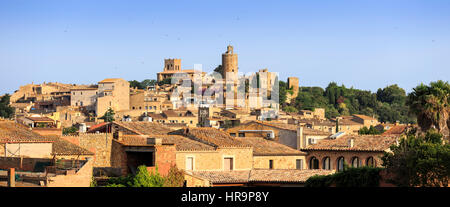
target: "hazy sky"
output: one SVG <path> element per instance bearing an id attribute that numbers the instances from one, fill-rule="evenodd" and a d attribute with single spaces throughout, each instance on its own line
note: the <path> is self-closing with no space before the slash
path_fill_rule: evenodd
<path id="1" fill-rule="evenodd" d="M 156 73 L 163 70 L 163 58 L 181 58 L 183 69 L 193 68 L 195 64 L 203 64 L 203 70 L 209 72 L 221 63 L 221 55 L 231 43 L 239 57 L 239 71 L 252 72 L 266 67 L 270 71 L 279 72 L 282 81 L 291 76 L 299 77 L 301 86 L 318 86 L 325 87 L 332 81 L 357 88 L 375 91 L 379 88 L 395 83 L 409 91 L 421 82 L 427 83 L 440 79 L 448 81 L 450 76 L 450 1 L 414 0 L 303 1 L 233 1 L 229 0 L 211 1 L 126 1 L 38 0 L 34 1 L 0 0 L 0 94 L 9 93 L 28 83 L 57 82 L 82 84 L 95 83 L 105 78 L 118 77 L 130 80 L 156 79 Z"/>

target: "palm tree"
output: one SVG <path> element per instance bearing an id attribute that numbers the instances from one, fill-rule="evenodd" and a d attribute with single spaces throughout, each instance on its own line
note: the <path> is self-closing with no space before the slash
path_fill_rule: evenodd
<path id="1" fill-rule="evenodd" d="M 422 84 L 418 85 L 408 96 L 407 105 L 409 105 L 410 111 L 416 115 L 418 123 L 422 131 L 426 131 L 431 128 L 435 128 L 441 133 L 448 139 L 449 138 L 450 118 L 450 105 L 449 107 L 450 99 L 450 83 L 440 80 L 436 82 L 431 82 L 429 86 Z"/>

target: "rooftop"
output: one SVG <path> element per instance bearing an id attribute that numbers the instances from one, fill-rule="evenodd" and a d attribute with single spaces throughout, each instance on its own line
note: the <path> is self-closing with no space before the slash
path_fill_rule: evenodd
<path id="1" fill-rule="evenodd" d="M 306 153 L 296 150 L 287 146 L 274 141 L 272 141 L 259 137 L 238 137 L 234 138 L 253 147 L 253 155 L 257 156 L 272 155 L 302 155 L 306 155 Z"/>
<path id="2" fill-rule="evenodd" d="M 34 142 L 53 142 L 53 141 L 36 133 L 32 132 L 29 128 L 19 123 L 16 123 L 12 121 L 0 121 L 0 143 L 13 143 Z"/>
<path id="3" fill-rule="evenodd" d="M 117 121 L 113 123 L 116 124 L 136 133 L 136 134 L 145 135 L 158 135 L 167 134 L 173 130 L 168 127 L 164 126 L 165 125 L 149 122 L 117 122 Z"/>
<path id="4" fill-rule="evenodd" d="M 187 128 L 179 130 L 178 130 L 173 133 L 186 136 L 194 140 L 216 147 L 250 147 L 250 145 L 242 142 L 229 135 L 229 134 L 214 128 Z"/>
<path id="5" fill-rule="evenodd" d="M 317 144 L 309 145 L 302 150 L 306 151 L 319 150 L 344 151 L 384 151 L 388 149 L 392 145 L 396 143 L 397 137 L 393 136 L 371 135 L 346 135 L 333 139 L 325 139 L 319 140 Z M 349 147 L 349 141 L 353 138 L 353 147 Z"/>
<path id="6" fill-rule="evenodd" d="M 310 177 L 316 175 L 328 175 L 334 173 L 334 171 L 326 170 L 305 170 L 283 169 L 255 169 L 251 170 L 215 171 L 191 171 L 187 173 L 200 178 L 208 180 L 213 183 L 219 184 L 222 183 L 238 183 L 261 182 L 291 183 L 304 183 Z"/>

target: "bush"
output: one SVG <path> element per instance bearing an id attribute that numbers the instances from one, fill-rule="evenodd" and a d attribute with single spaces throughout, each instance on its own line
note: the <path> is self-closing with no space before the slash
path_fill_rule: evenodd
<path id="1" fill-rule="evenodd" d="M 365 167 L 361 167 L 359 168 L 348 168 L 341 172 L 336 173 L 331 175 L 321 176 L 313 176 L 308 179 L 305 184 L 305 187 L 329 187 L 334 184 L 337 187 L 379 187 L 379 182 L 381 178 L 380 174 L 381 168 Z"/>

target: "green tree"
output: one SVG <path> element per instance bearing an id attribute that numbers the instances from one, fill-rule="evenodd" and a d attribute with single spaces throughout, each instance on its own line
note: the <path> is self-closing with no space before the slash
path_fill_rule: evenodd
<path id="1" fill-rule="evenodd" d="M 141 83 L 142 82 L 140 82 L 136 80 L 131 80 L 133 81 L 129 81 L 130 85 L 130 88 L 134 88 L 137 87 L 139 89 L 143 89 L 143 87 Z"/>
<path id="2" fill-rule="evenodd" d="M 115 120 L 114 118 L 115 112 L 114 113 L 113 109 L 109 108 L 105 113 L 104 116 L 100 117 L 100 119 L 102 119 L 106 122 L 111 122 Z"/>
<path id="3" fill-rule="evenodd" d="M 149 173 L 146 166 L 142 165 L 138 167 L 138 170 L 136 174 L 132 180 L 132 184 L 131 187 L 163 187 L 164 185 L 165 179 L 158 172 L 157 167 L 156 170 Z"/>
<path id="4" fill-rule="evenodd" d="M 164 186 L 167 187 L 183 187 L 185 178 L 184 177 L 184 171 L 181 170 L 176 167 L 176 165 L 173 165 L 169 170 L 168 174 L 165 178 L 165 182 Z"/>
<path id="5" fill-rule="evenodd" d="M 0 98 L 0 117 L 7 118 L 11 118 L 14 114 L 14 108 L 10 107 L 9 104 L 10 100 L 10 96 L 9 94 L 5 94 L 4 96 Z"/>
<path id="6" fill-rule="evenodd" d="M 63 135 L 67 135 L 74 134 L 78 132 L 78 129 L 74 126 L 70 126 L 72 127 L 63 128 L 63 132 L 62 130 Z"/>
<path id="7" fill-rule="evenodd" d="M 387 172 L 393 175 L 393 179 L 389 180 L 391 182 L 399 186 L 448 186 L 450 175 L 450 145 L 443 143 L 441 134 L 436 132 L 436 130 L 429 130 L 425 136 L 416 136 L 411 133 L 406 137 L 400 140 L 399 144 L 390 147 L 391 152 L 385 152 L 384 156 L 382 157 L 383 163 L 382 165 L 386 167 Z"/>
<path id="8" fill-rule="evenodd" d="M 153 79 L 146 79 L 142 81 L 141 80 L 141 85 L 143 88 L 144 89 L 148 87 L 156 85 L 157 81 Z"/>
<path id="9" fill-rule="evenodd" d="M 406 95 L 405 90 L 401 88 L 396 84 L 385 87 L 386 88 L 381 89 L 381 88 L 377 90 L 376 96 L 377 100 L 381 101 L 382 102 L 386 102 L 390 104 L 395 104 L 393 103 L 404 105 L 406 100 Z"/>
<path id="10" fill-rule="evenodd" d="M 283 111 L 293 113 L 299 112 L 298 111 L 295 107 L 291 106 L 285 106 L 284 108 L 283 106 Z"/>
<path id="11" fill-rule="evenodd" d="M 171 78 L 167 78 L 162 80 L 156 83 L 160 86 L 161 86 L 165 84 L 171 84 L 171 80 L 172 82 Z"/>
<path id="12" fill-rule="evenodd" d="M 417 120 L 419 125 L 424 132 L 431 128 L 435 128 L 447 138 L 449 137 L 450 119 L 449 120 L 450 110 L 450 84 L 441 80 L 435 82 L 431 82 L 429 86 L 427 85 L 421 84 L 415 88 L 413 90 L 408 96 L 407 100 L 407 104 L 409 107 L 411 112 L 417 116 Z"/>

